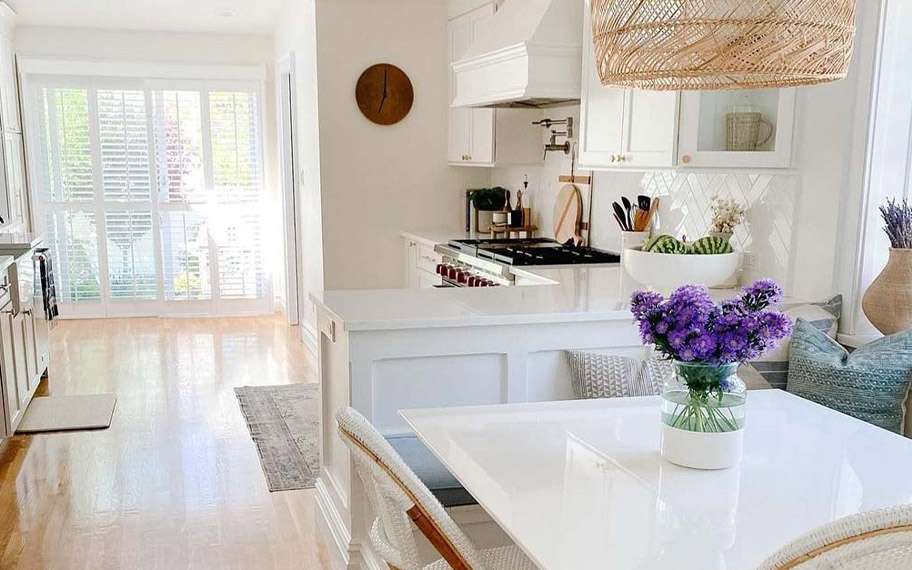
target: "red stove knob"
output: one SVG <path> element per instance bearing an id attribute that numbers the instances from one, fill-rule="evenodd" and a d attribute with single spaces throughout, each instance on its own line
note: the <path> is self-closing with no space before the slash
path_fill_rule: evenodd
<path id="1" fill-rule="evenodd" d="M 445 275 L 447 272 L 447 267 L 445 264 L 441 263 L 436 265 L 436 274 L 441 275 Z"/>
<path id="2" fill-rule="evenodd" d="M 468 283 L 469 287 L 477 287 L 481 286 L 483 280 L 479 277 L 473 275 L 469 277 Z"/>
<path id="3" fill-rule="evenodd" d="M 463 284 L 467 282 L 467 276 L 466 272 L 462 271 L 457 271 L 456 274 L 456 279 L 457 283 L 463 283 Z"/>
<path id="4" fill-rule="evenodd" d="M 447 274 L 446 276 L 450 279 L 456 279 L 457 273 L 457 268 L 453 266 L 448 266 L 447 269 Z"/>

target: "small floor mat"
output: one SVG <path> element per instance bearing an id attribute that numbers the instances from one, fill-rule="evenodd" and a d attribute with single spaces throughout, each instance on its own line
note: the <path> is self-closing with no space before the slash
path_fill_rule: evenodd
<path id="1" fill-rule="evenodd" d="M 33 398 L 16 431 L 18 433 L 29 433 L 98 429 L 110 427 L 117 398 L 114 394 L 99 394 L 97 395 L 74 395 L 39 397 Z"/>

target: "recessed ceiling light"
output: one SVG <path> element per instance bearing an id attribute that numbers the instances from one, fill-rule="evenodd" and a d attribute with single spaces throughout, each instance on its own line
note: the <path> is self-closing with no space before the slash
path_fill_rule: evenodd
<path id="1" fill-rule="evenodd" d="M 217 15 L 224 18 L 231 18 L 235 16 L 236 15 L 236 11 L 232 9 L 220 9 L 217 11 Z"/>

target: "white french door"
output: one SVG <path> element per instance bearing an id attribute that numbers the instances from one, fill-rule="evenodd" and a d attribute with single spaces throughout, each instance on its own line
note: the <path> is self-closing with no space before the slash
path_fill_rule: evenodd
<path id="1" fill-rule="evenodd" d="M 62 316 L 120 316 L 176 314 L 242 314 L 271 312 L 272 304 L 261 235 L 267 201 L 264 197 L 260 116 L 261 91 L 258 82 L 224 82 L 59 76 L 29 76 L 26 118 L 30 122 L 31 186 L 35 225 L 45 234 L 55 262 L 57 294 Z"/>

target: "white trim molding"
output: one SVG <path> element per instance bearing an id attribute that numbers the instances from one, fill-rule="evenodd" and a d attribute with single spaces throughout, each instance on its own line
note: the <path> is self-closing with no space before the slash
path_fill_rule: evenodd
<path id="1" fill-rule="evenodd" d="M 912 47 L 912 39 L 900 25 L 912 17 L 912 4 L 901 0 L 880 0 L 859 6 L 859 34 L 861 41 L 856 48 L 855 72 L 860 74 L 855 115 L 855 141 L 850 159 L 850 167 L 841 210 L 841 234 L 839 267 L 836 275 L 838 288 L 844 295 L 845 301 L 840 331 L 847 338 L 868 338 L 876 332 L 864 316 L 861 305 L 864 293 L 885 264 L 889 244 L 883 232 L 878 208 L 889 197 L 912 197 L 910 174 L 912 170 L 912 101 L 908 96 L 912 83 L 912 74 L 905 56 Z"/>
<path id="2" fill-rule="evenodd" d="M 20 75 L 36 74 L 47 75 L 64 75 L 110 77 L 130 77 L 199 80 L 220 80 L 235 81 L 240 80 L 265 82 L 267 76 L 265 65 L 206 65 L 163 63 L 141 63 L 89 60 L 63 60 L 22 57 L 17 61 Z"/>

